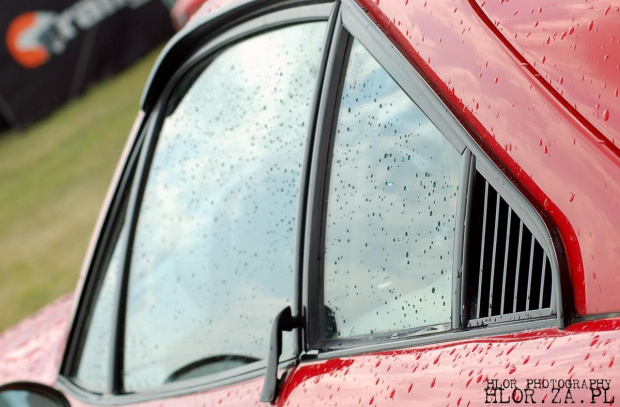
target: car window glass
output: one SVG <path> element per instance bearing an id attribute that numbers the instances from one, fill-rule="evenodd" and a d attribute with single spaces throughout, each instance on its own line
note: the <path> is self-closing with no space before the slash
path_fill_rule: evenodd
<path id="1" fill-rule="evenodd" d="M 116 241 L 112 255 L 109 261 L 91 318 L 85 339 L 77 372 L 75 377 L 82 385 L 95 392 L 103 393 L 107 390 L 106 386 L 110 372 L 111 350 L 113 325 L 116 318 L 114 314 L 117 289 L 119 276 L 123 267 L 123 261 L 126 244 L 126 232 L 124 224 Z"/>
<path id="2" fill-rule="evenodd" d="M 452 267 L 456 209 L 461 156 L 436 127 L 359 42 L 355 41 L 352 47 L 344 81 L 331 161 L 325 224 L 325 252 L 323 276 L 325 313 L 322 323 L 322 338 L 345 337 L 395 331 L 451 322 Z"/>
<path id="3" fill-rule="evenodd" d="M 124 387 L 129 391 L 229 370 L 264 358 L 269 350 L 269 335 L 273 319 L 292 299 L 294 292 L 293 266 L 301 166 L 305 149 L 311 105 L 324 41 L 325 22 L 295 25 L 255 36 L 230 47 L 215 57 L 203 71 L 195 77 L 163 124 L 154 154 L 141 205 L 132 255 L 128 294 L 124 356 Z M 291 342 L 285 342 L 285 354 L 292 354 Z"/>

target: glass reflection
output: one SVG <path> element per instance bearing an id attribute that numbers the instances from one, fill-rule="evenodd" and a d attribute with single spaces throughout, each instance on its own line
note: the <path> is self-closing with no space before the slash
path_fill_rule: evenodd
<path id="1" fill-rule="evenodd" d="M 345 78 L 333 151 L 327 208 L 324 271 L 324 300 L 326 307 L 322 334 L 323 338 L 352 336 L 401 330 L 450 322 L 452 257 L 454 241 L 455 218 L 461 156 L 434 125 L 358 41 L 353 44 Z"/>
<path id="2" fill-rule="evenodd" d="M 172 114 L 165 120 L 157 145 L 143 199 L 132 257 L 128 301 L 125 352 L 125 389 L 133 390 L 231 369 L 264 358 L 269 348 L 269 334 L 274 316 L 291 301 L 293 293 L 293 273 L 296 219 L 301 165 L 304 153 L 311 99 L 314 92 L 325 28 L 325 23 L 310 23 L 289 27 L 257 36 L 233 46 L 218 55 L 193 82 Z M 286 342 L 285 351 L 290 355 L 290 342 Z"/>

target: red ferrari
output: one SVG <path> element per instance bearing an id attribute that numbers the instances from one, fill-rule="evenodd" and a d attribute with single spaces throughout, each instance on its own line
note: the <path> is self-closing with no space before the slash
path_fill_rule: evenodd
<path id="1" fill-rule="evenodd" d="M 535 1 L 531 0 L 257 0 L 209 2 L 163 51 L 146 88 L 137 117 L 94 232 L 77 290 L 0 335 L 0 406 L 194 405 L 369 406 L 479 406 L 487 404 L 615 404 L 620 392 L 620 244 L 620 0 Z"/>

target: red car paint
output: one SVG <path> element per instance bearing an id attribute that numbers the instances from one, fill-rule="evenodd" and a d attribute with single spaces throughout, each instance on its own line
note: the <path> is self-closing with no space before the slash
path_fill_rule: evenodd
<path id="1" fill-rule="evenodd" d="M 171 18 L 176 29 L 179 30 L 190 20 L 198 18 L 198 17 L 207 16 L 217 10 L 233 2 L 235 0 L 178 0 L 171 10 Z"/>
<path id="2" fill-rule="evenodd" d="M 616 356 L 620 355 L 620 318 L 572 325 L 564 331 L 552 329 L 462 341 L 323 361 L 303 364 L 293 372 L 281 394 L 278 405 L 322 406 L 340 404 L 344 401 L 347 405 L 436 406 L 482 406 L 487 401 L 500 403 L 500 392 L 486 394 L 487 379 L 510 380 L 523 392 L 529 380 L 544 379 L 612 379 L 611 389 L 606 393 L 608 402 L 618 393 L 613 384 L 618 372 Z M 536 388 L 527 400 L 531 404 L 532 398 L 536 403 L 568 400 L 567 389 L 555 392 L 550 389 Z M 577 404 L 592 402 L 592 392 L 588 389 L 571 389 L 570 396 Z M 603 391 L 599 395 L 595 392 L 595 402 L 603 404 Z M 507 391 L 501 394 L 505 402 L 510 396 Z"/>
<path id="3" fill-rule="evenodd" d="M 178 0 L 171 9 L 170 12 L 171 17 L 174 27 L 178 30 L 182 28 L 188 21 L 192 16 L 201 6 L 206 0 Z"/>
<path id="4" fill-rule="evenodd" d="M 71 294 L 67 294 L 55 301 L 0 335 L 0 384 L 16 381 L 29 380 L 34 380 L 50 385 L 54 383 L 57 377 L 66 338 L 65 333 L 68 328 L 70 312 L 73 299 Z"/>
<path id="5" fill-rule="evenodd" d="M 620 129 L 619 103 L 616 95 L 620 80 L 617 57 L 620 53 L 619 2 L 568 0 L 534 5 L 534 1 L 358 0 L 379 25 L 385 29 L 474 136 L 483 149 L 503 163 L 524 194 L 531 198 L 543 216 L 549 216 L 558 227 L 570 275 L 576 313 L 583 315 L 620 312 L 620 273 L 618 269 L 620 250 L 620 158 L 616 140 Z M 564 330 L 552 329 L 485 337 L 321 361 L 304 362 L 289 372 L 278 405 L 439 405 L 474 406 L 484 404 L 486 380 L 513 378 L 521 385 L 528 379 L 617 379 L 620 348 L 620 318 L 575 323 Z M 0 382 L 26 378 L 52 384 L 62 350 L 69 301 L 66 297 L 0 336 Z M 198 394 L 166 400 L 166 405 L 257 405 L 263 379 L 256 379 Z M 577 403 L 591 401 L 591 390 L 575 389 L 570 394 Z M 551 403 L 556 394 L 545 388 L 536 392 L 535 401 Z M 229 1 L 214 2 L 198 13 L 204 16 Z M 162 400 L 140 405 L 163 405 Z M 72 405 L 87 405 L 73 398 Z"/>
<path id="6" fill-rule="evenodd" d="M 620 147 L 617 130 L 620 123 L 620 99 L 619 95 L 620 79 L 620 27 L 617 23 L 620 16 L 620 2 L 590 0 L 586 2 L 567 1 L 557 2 L 524 1 L 514 2 L 486 2 L 478 0 L 483 12 L 509 44 L 532 65 L 553 90 L 566 100 L 567 104 L 588 121 L 593 131 L 608 139 L 615 147 Z M 553 18 L 540 18 L 550 13 Z"/>

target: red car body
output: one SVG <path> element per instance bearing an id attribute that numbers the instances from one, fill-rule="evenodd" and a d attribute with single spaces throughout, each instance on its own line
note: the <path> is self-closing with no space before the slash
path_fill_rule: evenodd
<path id="1" fill-rule="evenodd" d="M 171 17 L 174 27 L 178 30 L 182 28 L 188 21 L 197 10 L 201 7 L 205 0 L 180 0 L 175 2 L 174 6 L 171 8 L 170 13 Z"/>
<path id="2" fill-rule="evenodd" d="M 556 392 L 548 388 L 535 391 L 535 402 L 610 402 L 619 395 L 620 319 L 620 100 L 620 2 L 597 0 L 536 1 L 359 0 L 359 4 L 409 59 L 484 151 L 502 163 L 505 171 L 542 216 L 551 218 L 559 233 L 556 237 L 564 249 L 575 317 L 567 327 L 499 335 L 301 363 L 289 371 L 277 405 L 433 405 L 472 406 L 484 404 L 487 382 L 494 380 L 563 380 L 565 385 Z M 0 382 L 32 380 L 55 384 L 71 319 L 70 298 L 65 297 L 0 336 Z M 259 378 L 205 392 L 150 402 L 143 405 L 257 405 L 263 380 Z M 596 380 L 611 380 L 611 385 L 599 395 L 581 387 L 585 378 Z M 526 396 L 507 390 L 485 401 L 519 403 Z M 72 405 L 86 405 L 83 401 L 70 397 Z M 212 10 L 203 9 L 202 18 Z M 571 381 L 569 392 L 565 380 Z"/>

